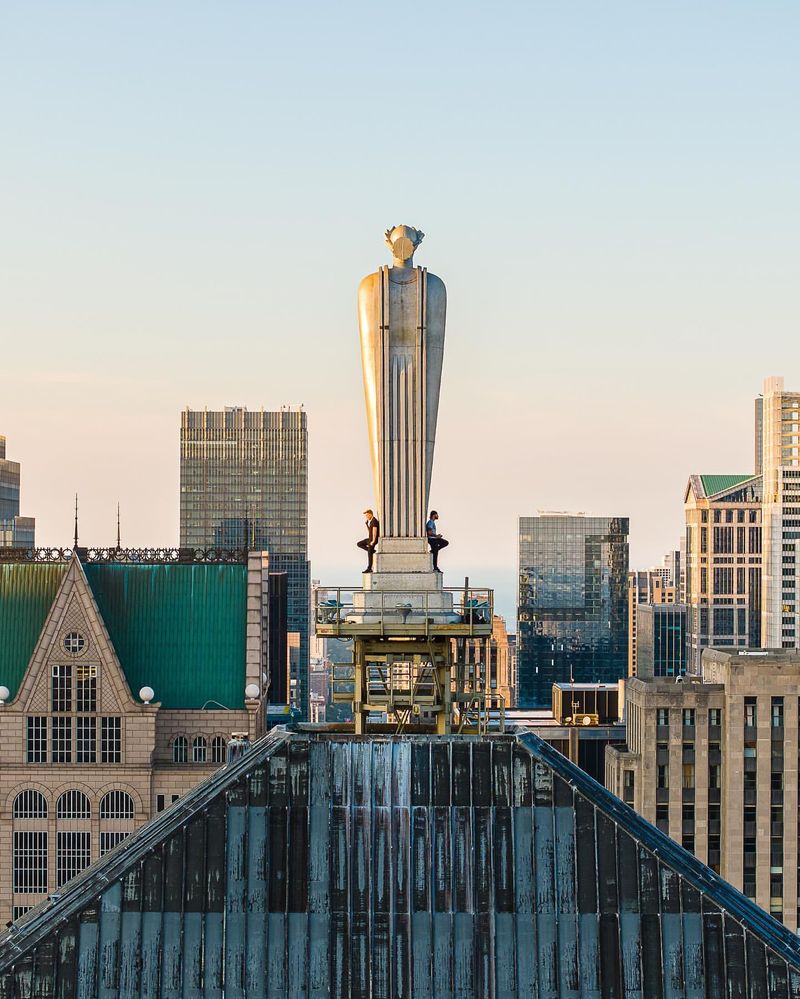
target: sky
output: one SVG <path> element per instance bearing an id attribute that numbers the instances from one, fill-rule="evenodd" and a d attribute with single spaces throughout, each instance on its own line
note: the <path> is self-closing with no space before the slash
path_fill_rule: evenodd
<path id="1" fill-rule="evenodd" d="M 719 0 L 444 3 L 274 3 L 269 0 L 0 1 L 0 432 L 23 469 L 22 514 L 36 517 L 39 544 L 69 545 L 75 492 L 79 492 L 81 542 L 99 546 L 115 540 L 117 502 L 121 504 L 123 545 L 176 545 L 178 538 L 180 409 L 303 405 L 309 414 L 311 574 L 331 585 L 353 583 L 361 566 L 362 511 L 372 500 L 354 298 L 360 278 L 390 260 L 382 232 L 403 222 L 427 233 L 415 259 L 446 281 L 448 321 L 432 498 L 451 546 L 442 557 L 447 582 L 495 586 L 500 609 L 514 620 L 517 518 L 544 509 L 630 517 L 631 566 L 648 567 L 678 542 L 683 522 L 683 492 L 689 473 L 747 472 L 753 469 L 753 399 L 767 375 L 784 374 L 788 389 L 799 388 L 800 186 L 800 4 Z"/>

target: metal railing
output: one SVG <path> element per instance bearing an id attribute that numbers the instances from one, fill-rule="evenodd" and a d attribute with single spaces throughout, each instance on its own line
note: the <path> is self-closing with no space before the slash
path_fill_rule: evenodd
<path id="1" fill-rule="evenodd" d="M 380 634 L 400 628 L 412 633 L 427 635 L 449 629 L 462 636 L 485 635 L 491 631 L 493 620 L 493 590 L 485 588 L 462 587 L 431 591 L 382 591 L 340 587 L 316 588 L 314 604 L 314 619 L 318 633 L 327 635 Z M 442 594 L 450 595 L 453 603 L 442 606 Z"/>

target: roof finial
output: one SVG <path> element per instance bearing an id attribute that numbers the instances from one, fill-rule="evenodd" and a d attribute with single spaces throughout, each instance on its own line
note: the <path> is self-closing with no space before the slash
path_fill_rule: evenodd
<path id="1" fill-rule="evenodd" d="M 74 530 L 74 549 L 77 549 L 79 537 L 78 532 L 78 495 L 76 491 L 75 498 Z"/>
<path id="2" fill-rule="evenodd" d="M 121 548 L 121 541 L 120 518 L 120 505 L 118 501 L 117 508 L 117 541 L 116 546 L 118 552 Z"/>

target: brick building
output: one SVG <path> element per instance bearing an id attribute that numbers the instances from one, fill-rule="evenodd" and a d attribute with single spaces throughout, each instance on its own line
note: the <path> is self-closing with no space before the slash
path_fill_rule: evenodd
<path id="1" fill-rule="evenodd" d="M 0 561 L 0 684 L 4 702 L 0 706 L 0 917 L 17 918 L 182 795 L 224 762 L 231 732 L 247 732 L 251 740 L 264 732 L 262 697 L 269 683 L 267 627 L 269 574 L 267 553 L 228 553 L 217 563 L 210 554 L 104 552 L 81 550 L 81 558 L 64 552 L 24 561 Z"/>

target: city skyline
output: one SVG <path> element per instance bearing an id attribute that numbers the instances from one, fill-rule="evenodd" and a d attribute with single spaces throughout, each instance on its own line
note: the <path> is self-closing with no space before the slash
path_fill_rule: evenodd
<path id="1" fill-rule="evenodd" d="M 8 379 L 0 400 L 0 426 L 26 470 L 23 499 L 45 545 L 71 540 L 73 493 L 81 494 L 81 534 L 90 543 L 114 542 L 120 500 L 124 544 L 177 543 L 178 481 L 174 418 L 185 407 L 306 405 L 310 436 L 310 552 L 319 577 L 356 579 L 361 511 L 373 501 L 358 373 L 352 366 L 357 281 L 375 266 L 376 241 L 385 227 L 403 221 L 426 230 L 418 261 L 441 275 L 449 290 L 447 366 L 431 499 L 451 540 L 445 572 L 491 576 L 507 614 L 514 603 L 516 517 L 542 510 L 618 511 L 631 519 L 631 565 L 651 565 L 676 542 L 682 528 L 680 490 L 693 469 L 752 471 L 751 415 L 742 404 L 771 373 L 799 383 L 790 363 L 800 313 L 795 293 L 800 139 L 793 128 L 798 8 L 773 2 L 752 10 L 713 2 L 698 10 L 656 10 L 627 2 L 610 10 L 501 6 L 488 18 L 429 10 L 421 48 L 413 24 L 397 25 L 390 10 L 260 9 L 233 2 L 221 13 L 189 5 L 117 7 L 102 14 L 81 3 L 40 18 L 28 4 L 7 4 L 0 43 L 0 98 L 11 141 L 3 160 L 2 328 Z M 380 131 L 401 53 L 413 53 L 413 91 L 427 111 Z M 478 459 L 467 484 L 459 467 L 465 448 Z"/>

